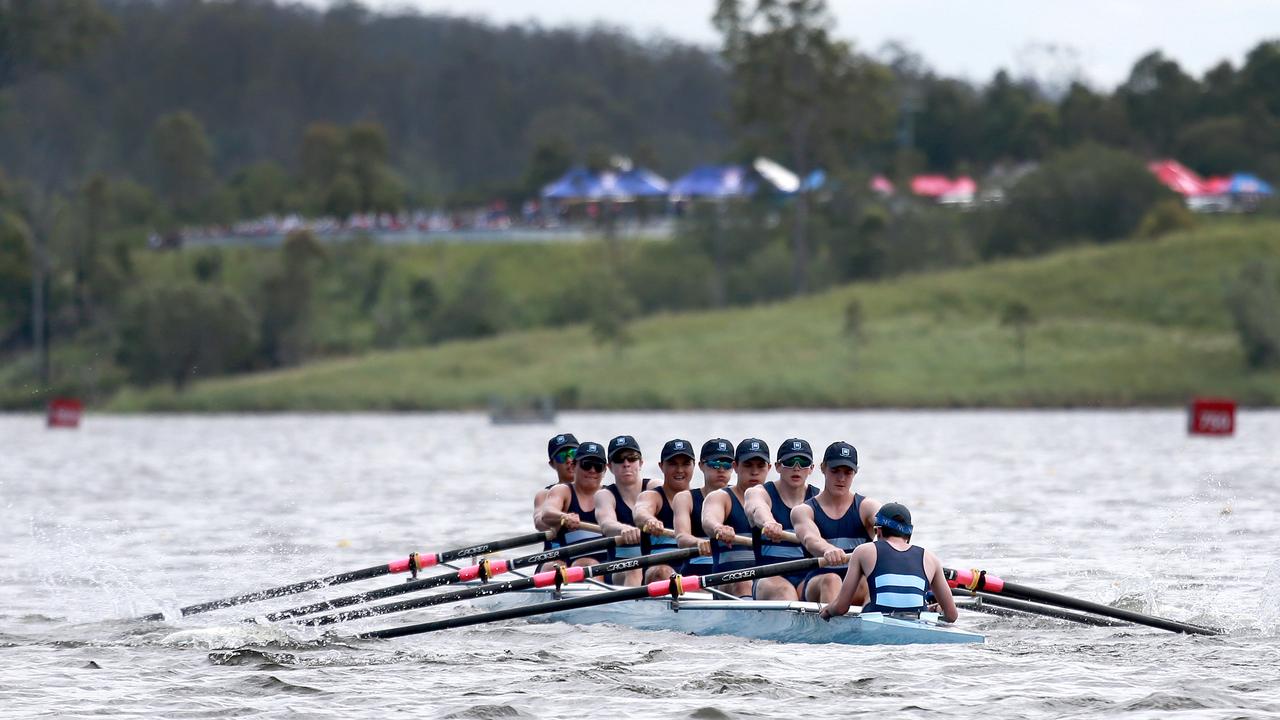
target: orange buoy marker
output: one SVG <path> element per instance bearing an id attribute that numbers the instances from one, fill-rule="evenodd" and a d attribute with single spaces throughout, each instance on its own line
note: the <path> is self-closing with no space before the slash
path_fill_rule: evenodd
<path id="1" fill-rule="evenodd" d="M 73 398 L 55 398 L 49 404 L 47 410 L 47 428 L 78 428 L 83 412 L 83 404 L 80 400 Z"/>
<path id="2" fill-rule="evenodd" d="M 1234 432 L 1235 426 L 1236 402 L 1230 399 L 1218 398 L 1194 398 L 1189 407 L 1188 420 L 1188 433 L 1194 435 L 1231 436 Z"/>

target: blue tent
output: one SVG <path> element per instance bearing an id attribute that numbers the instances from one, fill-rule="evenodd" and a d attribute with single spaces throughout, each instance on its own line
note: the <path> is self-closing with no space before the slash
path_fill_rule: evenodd
<path id="1" fill-rule="evenodd" d="M 1273 190 L 1270 184 L 1251 174 L 1242 173 L 1232 175 L 1226 191 L 1231 194 L 1256 195 L 1273 195 Z"/>
<path id="2" fill-rule="evenodd" d="M 620 174 L 619 182 L 628 195 L 635 197 L 665 197 L 669 192 L 671 185 L 666 179 L 648 169 L 636 168 Z"/>
<path id="3" fill-rule="evenodd" d="M 739 197 L 754 194 L 759 186 L 754 174 L 742 166 L 732 165 L 700 165 L 675 181 L 670 185 L 670 193 L 673 199 L 700 198 L 716 198 Z"/>
<path id="4" fill-rule="evenodd" d="M 542 196 L 547 199 L 566 200 L 577 200 L 594 199 L 600 196 L 602 189 L 600 178 L 583 167 L 576 167 L 571 169 L 560 178 L 545 186 L 542 191 Z"/>

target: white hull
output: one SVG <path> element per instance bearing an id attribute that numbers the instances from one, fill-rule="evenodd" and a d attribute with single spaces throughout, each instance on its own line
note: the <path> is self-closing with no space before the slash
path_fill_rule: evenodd
<path id="1" fill-rule="evenodd" d="M 778 642 L 863 645 L 982 643 L 985 636 L 938 622 L 936 613 L 924 613 L 920 620 L 871 613 L 863 615 L 852 614 L 825 621 L 818 616 L 819 604 L 800 602 L 734 600 L 718 600 L 706 593 L 691 593 L 674 602 L 669 598 L 634 600 L 535 616 L 530 621 L 559 621 L 578 624 L 610 623 L 645 630 L 667 630 L 698 635 L 730 635 Z M 551 590 L 531 590 L 490 596 L 470 601 L 477 607 L 489 610 L 543 602 L 554 599 Z M 576 597 L 603 591 L 594 587 L 564 588 L 563 597 Z"/>

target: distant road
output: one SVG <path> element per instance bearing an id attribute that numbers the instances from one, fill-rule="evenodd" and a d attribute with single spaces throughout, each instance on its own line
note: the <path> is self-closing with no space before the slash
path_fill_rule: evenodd
<path id="1" fill-rule="evenodd" d="M 406 230 L 392 231 L 345 230 L 315 234 L 321 242 L 338 242 L 354 240 L 361 237 L 369 237 L 379 244 L 395 245 L 447 243 L 483 243 L 492 244 L 580 242 L 600 238 L 602 234 L 597 228 L 586 229 L 561 227 L 544 229 L 523 228 L 517 229 L 492 229 L 433 231 Z M 282 245 L 286 232 L 256 235 L 206 235 L 182 238 L 184 247 L 235 246 L 274 247 Z M 619 229 L 618 236 L 625 239 L 656 240 L 671 239 L 675 223 L 663 222 Z"/>

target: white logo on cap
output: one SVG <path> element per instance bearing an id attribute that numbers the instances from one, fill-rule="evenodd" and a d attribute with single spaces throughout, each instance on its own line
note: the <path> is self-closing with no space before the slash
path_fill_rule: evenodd
<path id="1" fill-rule="evenodd" d="M 559 443 L 563 443 L 565 439 L 564 435 L 558 435 L 555 440 L 555 442 Z"/>
<path id="2" fill-rule="evenodd" d="M 751 445 L 751 450 L 759 450 L 760 448 L 760 443 L 758 442 L 752 442 Z"/>
<path id="3" fill-rule="evenodd" d="M 588 452 L 593 452 L 599 449 L 597 447 L 594 443 L 589 443 L 587 447 Z"/>
<path id="4" fill-rule="evenodd" d="M 802 447 L 802 442 L 800 441 L 794 441 L 793 440 L 792 445 L 793 450 L 800 450 Z"/>
<path id="5" fill-rule="evenodd" d="M 723 442 L 719 442 L 721 443 L 718 443 L 718 449 L 722 451 L 727 450 L 727 444 Z"/>
<path id="6" fill-rule="evenodd" d="M 616 439 L 615 444 L 620 446 L 625 444 L 625 439 L 624 437 L 620 437 Z"/>
<path id="7" fill-rule="evenodd" d="M 677 449 L 682 449 L 684 448 L 684 444 L 682 441 L 678 441 L 674 443 L 674 448 Z"/>
<path id="8" fill-rule="evenodd" d="M 851 454 L 848 448 L 841 448 L 841 455 L 847 457 Z"/>

